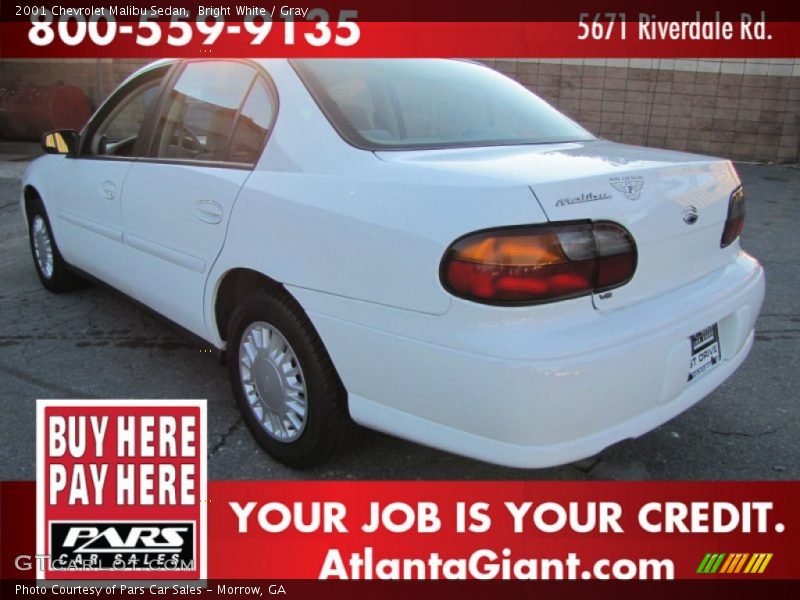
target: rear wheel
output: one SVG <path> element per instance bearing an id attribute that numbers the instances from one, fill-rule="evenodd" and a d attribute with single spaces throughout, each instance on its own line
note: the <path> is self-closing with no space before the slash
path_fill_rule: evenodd
<path id="1" fill-rule="evenodd" d="M 36 200 L 31 208 L 29 216 L 29 238 L 32 255 L 35 267 L 40 280 L 44 287 L 54 293 L 59 293 L 73 290 L 83 285 L 83 280 L 72 271 L 63 259 L 54 239 L 48 217 L 41 201 Z"/>
<path id="2" fill-rule="evenodd" d="M 294 468 L 305 468 L 324 462 L 332 455 L 347 424 L 346 394 L 326 350 L 309 320 L 294 300 L 283 293 L 271 294 L 265 292 L 248 298 L 233 312 L 228 332 L 228 368 L 236 402 L 251 433 L 259 444 L 276 459 Z"/>

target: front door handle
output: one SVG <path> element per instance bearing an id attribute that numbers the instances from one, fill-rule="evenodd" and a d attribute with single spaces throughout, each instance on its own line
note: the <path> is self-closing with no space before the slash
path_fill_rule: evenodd
<path id="1" fill-rule="evenodd" d="M 112 200 L 116 197 L 117 193 L 117 187 L 114 181 L 108 180 L 104 180 L 100 185 L 100 193 L 103 198 L 107 200 Z"/>
<path id="2" fill-rule="evenodd" d="M 206 199 L 202 199 L 196 202 L 194 211 L 197 218 L 204 222 L 211 224 L 218 224 L 223 221 L 224 213 L 223 205 L 213 200 Z"/>

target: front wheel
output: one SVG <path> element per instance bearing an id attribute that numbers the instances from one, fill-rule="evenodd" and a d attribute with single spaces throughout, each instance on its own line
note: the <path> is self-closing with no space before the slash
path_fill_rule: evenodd
<path id="1" fill-rule="evenodd" d="M 62 257 L 56 244 L 46 212 L 41 202 L 37 199 L 31 208 L 29 216 L 29 237 L 31 252 L 38 277 L 45 288 L 54 293 L 59 293 L 74 290 L 82 285 L 83 280 L 72 271 Z"/>
<path id="2" fill-rule="evenodd" d="M 262 293 L 249 298 L 233 312 L 228 332 L 228 368 L 236 402 L 253 437 L 268 453 L 281 462 L 295 468 L 306 468 L 324 462 L 334 453 L 347 422 L 346 394 L 326 350 L 309 320 L 294 300 L 283 293 L 274 294 Z"/>

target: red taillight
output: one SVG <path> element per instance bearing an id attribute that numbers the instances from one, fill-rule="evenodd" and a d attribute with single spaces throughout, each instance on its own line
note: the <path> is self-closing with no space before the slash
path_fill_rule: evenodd
<path id="1" fill-rule="evenodd" d="M 442 266 L 442 279 L 446 288 L 456 295 L 469 299 L 488 303 L 511 304 L 541 303 L 584 295 L 617 287 L 629 281 L 636 269 L 636 249 L 632 237 L 623 227 L 612 223 L 600 222 L 596 223 L 570 223 L 508 228 L 481 232 L 469 235 L 455 242 L 446 253 Z"/>
<path id="2" fill-rule="evenodd" d="M 740 236 L 744 226 L 745 214 L 745 197 L 743 189 L 740 185 L 731 195 L 728 208 L 728 213 L 720 244 L 723 249 L 732 243 Z"/>

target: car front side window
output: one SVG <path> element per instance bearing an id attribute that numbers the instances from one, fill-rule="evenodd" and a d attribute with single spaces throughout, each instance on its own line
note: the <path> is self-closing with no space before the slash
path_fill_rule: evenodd
<path id="1" fill-rule="evenodd" d="M 125 89 L 120 92 L 121 98 L 113 98 L 100 114 L 101 118 L 98 124 L 89 127 L 89 143 L 85 150 L 86 154 L 96 156 L 123 157 L 133 157 L 142 156 L 144 149 L 138 141 L 142 135 L 146 118 L 158 96 L 160 85 L 167 70 L 163 70 L 147 77 L 144 81 L 132 84 L 132 88 Z"/>

